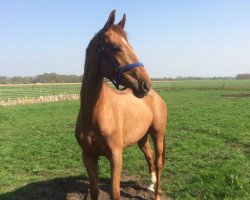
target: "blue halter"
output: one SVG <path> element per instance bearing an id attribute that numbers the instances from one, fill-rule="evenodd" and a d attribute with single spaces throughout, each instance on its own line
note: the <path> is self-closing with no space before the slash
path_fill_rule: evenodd
<path id="1" fill-rule="evenodd" d="M 111 57 L 105 50 L 103 42 L 103 38 L 102 32 L 100 33 L 98 33 L 98 37 L 100 44 L 98 49 L 99 55 L 99 62 L 97 67 L 98 72 L 100 72 L 100 64 L 102 57 L 106 58 L 106 59 L 111 65 L 115 70 L 116 74 L 115 79 L 113 79 L 111 78 L 110 80 L 118 90 L 119 88 L 121 78 L 121 74 L 124 72 L 136 67 L 142 66 L 144 65 L 140 62 L 133 63 L 125 66 L 120 66 L 116 64 L 116 63 Z"/>

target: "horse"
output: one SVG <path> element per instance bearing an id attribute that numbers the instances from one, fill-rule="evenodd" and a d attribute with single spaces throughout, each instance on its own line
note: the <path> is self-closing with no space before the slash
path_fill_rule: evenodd
<path id="1" fill-rule="evenodd" d="M 124 148 L 136 143 L 144 154 L 148 164 L 151 180 L 148 189 L 155 192 L 155 199 L 159 200 L 161 196 L 161 183 L 160 178 L 165 157 L 165 137 L 167 114 L 167 108 L 165 103 L 161 97 L 151 87 L 151 82 L 149 76 L 142 63 L 138 62 L 138 58 L 129 42 L 124 28 L 126 20 L 125 13 L 118 24 L 114 24 L 115 20 L 115 10 L 113 10 L 104 26 L 91 40 L 86 50 L 84 73 L 80 95 L 80 107 L 77 119 L 75 133 L 76 138 L 82 150 L 83 162 L 89 177 L 91 199 L 96 200 L 99 196 L 98 180 L 99 176 L 98 171 L 98 158 L 101 156 L 106 156 L 110 163 L 112 184 L 111 199 L 116 200 L 120 199 L 120 185 L 122 165 L 122 153 Z M 151 148 L 148 138 L 150 134 L 154 145 L 155 155 Z M 114 84 L 116 89 L 109 86 L 105 79 L 110 79 Z M 123 91 L 118 89 L 120 85 L 124 87 Z"/>

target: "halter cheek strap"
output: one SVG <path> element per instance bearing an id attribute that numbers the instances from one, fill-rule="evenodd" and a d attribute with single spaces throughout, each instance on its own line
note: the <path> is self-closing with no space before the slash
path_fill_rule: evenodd
<path id="1" fill-rule="evenodd" d="M 97 69 L 98 72 L 100 72 L 100 67 L 101 59 L 104 57 L 110 64 L 115 70 L 116 75 L 115 78 L 116 79 L 110 79 L 110 80 L 118 90 L 119 88 L 119 87 L 121 79 L 121 74 L 124 72 L 136 67 L 142 66 L 144 65 L 140 62 L 133 63 L 125 66 L 120 66 L 116 64 L 116 63 L 111 57 L 105 50 L 103 43 L 102 35 L 99 32 L 98 37 L 100 43 L 98 51 L 99 53 L 99 59 Z"/>

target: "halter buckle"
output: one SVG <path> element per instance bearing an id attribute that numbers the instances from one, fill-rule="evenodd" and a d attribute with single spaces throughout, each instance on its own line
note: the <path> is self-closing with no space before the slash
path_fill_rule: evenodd
<path id="1" fill-rule="evenodd" d="M 123 68 L 119 67 L 118 66 L 115 70 L 117 74 L 118 72 L 120 75 L 123 71 Z"/>

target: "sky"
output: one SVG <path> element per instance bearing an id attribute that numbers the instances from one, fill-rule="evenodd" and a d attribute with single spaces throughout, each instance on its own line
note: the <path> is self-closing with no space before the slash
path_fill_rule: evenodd
<path id="1" fill-rule="evenodd" d="M 239 73 L 250 73 L 250 0 L 244 0 L 167 0 L 150 1 L 136 0 L 115 0 L 67 1 L 45 0 L 36 1 L 30 0 L 0 0 L 0 76 L 33 76 L 47 72 L 53 72 L 61 74 L 72 74 L 79 75 L 83 74 L 83 70 L 86 47 L 96 32 L 102 28 L 112 10 L 116 8 L 116 21 L 118 24 L 124 12 L 128 18 L 124 29 L 128 32 L 129 42 L 133 47 L 139 60 L 143 63 L 151 77 L 201 76 L 205 77 L 220 76 L 234 76 Z"/>

